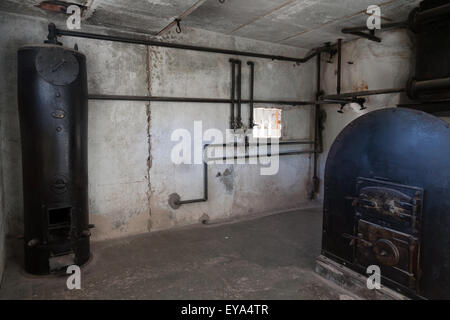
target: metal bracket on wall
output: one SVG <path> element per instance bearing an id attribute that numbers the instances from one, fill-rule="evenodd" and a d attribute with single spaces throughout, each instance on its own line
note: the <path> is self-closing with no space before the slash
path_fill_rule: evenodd
<path id="1" fill-rule="evenodd" d="M 348 104 L 353 103 L 359 104 L 361 108 L 360 110 L 365 110 L 366 108 L 364 104 L 365 104 L 366 100 L 365 98 L 355 97 L 351 98 L 341 99 L 323 99 L 322 101 L 323 103 L 332 104 L 338 104 L 342 106 L 338 112 L 341 113 L 343 113 L 343 107 Z"/>
<path id="2" fill-rule="evenodd" d="M 177 26 L 176 31 L 177 33 L 181 33 L 182 32 L 181 25 L 181 19 L 175 19 L 176 24 Z"/>

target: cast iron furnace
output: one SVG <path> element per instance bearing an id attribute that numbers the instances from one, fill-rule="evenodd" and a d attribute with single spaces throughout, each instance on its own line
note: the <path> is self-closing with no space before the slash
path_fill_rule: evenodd
<path id="1" fill-rule="evenodd" d="M 382 283 L 412 297 L 435 299 L 450 299 L 450 125 L 429 113 L 450 111 L 450 4 L 448 0 L 425 0 L 410 14 L 409 28 L 416 37 L 417 41 L 415 76 L 407 83 L 408 96 L 415 101 L 410 109 L 400 108 L 385 109 L 371 112 L 355 120 L 340 133 L 329 152 L 325 173 L 325 187 L 322 255 L 365 275 L 367 266 L 376 265 L 381 268 Z"/>

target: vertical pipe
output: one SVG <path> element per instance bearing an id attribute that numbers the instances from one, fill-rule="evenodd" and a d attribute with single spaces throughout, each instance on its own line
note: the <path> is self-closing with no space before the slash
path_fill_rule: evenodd
<path id="1" fill-rule="evenodd" d="M 231 69 L 231 96 L 230 115 L 230 129 L 235 129 L 235 102 L 234 104 L 235 98 L 235 59 L 230 59 Z"/>
<path id="2" fill-rule="evenodd" d="M 341 81 L 342 63 L 342 39 L 338 39 L 337 48 L 338 52 L 337 71 L 337 94 L 340 94 L 341 92 Z"/>
<path id="3" fill-rule="evenodd" d="M 236 127 L 238 128 L 242 128 L 241 106 L 242 102 L 242 98 L 241 94 L 242 88 L 242 62 L 238 59 L 236 62 L 238 66 L 237 83 L 237 100 L 238 98 L 237 105 L 237 110 Z"/>
<path id="4" fill-rule="evenodd" d="M 318 164 L 318 160 L 320 137 L 319 139 L 320 133 L 320 104 L 315 104 L 314 121 L 314 145 L 313 182 L 313 190 L 311 193 L 311 199 L 314 199 L 319 190 Z M 321 53 L 318 53 L 317 58 L 317 81 L 316 88 L 317 86 L 316 98 L 316 102 L 319 99 L 321 90 Z"/>
<path id="5" fill-rule="evenodd" d="M 206 161 L 207 160 L 204 160 L 203 165 L 203 183 L 204 195 L 203 200 L 206 201 L 208 200 L 208 165 Z"/>
<path id="6" fill-rule="evenodd" d="M 253 119 L 254 113 L 253 115 L 254 111 L 254 62 L 250 61 L 247 62 L 247 63 L 250 67 L 250 100 L 249 104 L 250 108 L 249 113 L 250 111 L 249 118 L 249 128 L 252 129 L 253 129 L 254 125 L 254 117 Z"/>

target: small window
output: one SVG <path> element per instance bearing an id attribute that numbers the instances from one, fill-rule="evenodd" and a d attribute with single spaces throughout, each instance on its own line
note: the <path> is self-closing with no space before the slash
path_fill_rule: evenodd
<path id="1" fill-rule="evenodd" d="M 281 138 L 281 109 L 273 108 L 254 108 L 254 121 L 255 125 L 253 131 L 253 138 Z"/>

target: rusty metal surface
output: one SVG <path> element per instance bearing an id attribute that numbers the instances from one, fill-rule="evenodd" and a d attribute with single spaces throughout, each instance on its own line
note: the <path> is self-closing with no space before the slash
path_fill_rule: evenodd
<path id="1" fill-rule="evenodd" d="M 384 266 L 383 283 L 412 297 L 439 298 L 450 298 L 450 194 L 450 128 L 446 122 L 424 112 L 400 108 L 393 108 L 374 111 L 358 118 L 344 129 L 336 139 L 329 153 L 325 173 L 324 215 L 322 252 L 326 256 L 346 265 L 365 275 L 366 264 L 374 262 Z M 370 224 L 377 225 L 376 229 L 368 228 Z M 367 224 L 359 223 L 366 220 Z"/>
<path id="2" fill-rule="evenodd" d="M 71 2 L 61 1 L 49 0 L 51 1 L 43 1 L 35 5 L 37 7 L 43 10 L 56 12 L 64 14 L 67 14 L 67 8 L 72 5 L 76 5 L 80 8 L 82 13 L 83 13 L 87 10 L 87 6 L 76 3 Z"/>

